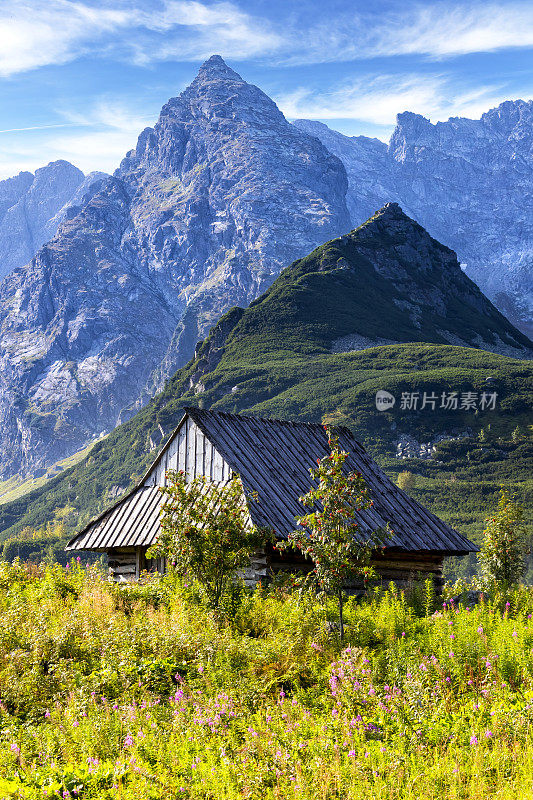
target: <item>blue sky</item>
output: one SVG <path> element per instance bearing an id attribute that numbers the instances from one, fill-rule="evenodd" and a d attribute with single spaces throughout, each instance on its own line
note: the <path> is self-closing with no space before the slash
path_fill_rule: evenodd
<path id="1" fill-rule="evenodd" d="M 200 64 L 213 53 L 218 53 L 247 80 L 258 85 L 274 99 L 288 118 L 303 117 L 319 119 L 349 135 L 364 134 L 388 140 L 397 113 L 408 110 L 423 114 L 434 122 L 458 115 L 476 118 L 505 99 L 533 98 L 533 3 L 520 1 L 459 3 L 443 0 L 424 2 L 321 0 L 229 0 L 221 2 L 187 0 L 0 0 L 0 178 L 33 169 L 57 158 L 67 158 L 86 172 L 96 169 L 112 171 L 143 128 L 155 122 L 161 105 L 191 82 Z"/>

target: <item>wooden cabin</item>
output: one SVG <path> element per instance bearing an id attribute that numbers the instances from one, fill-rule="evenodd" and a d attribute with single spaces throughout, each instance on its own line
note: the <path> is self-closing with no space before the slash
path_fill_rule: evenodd
<path id="1" fill-rule="evenodd" d="M 167 470 L 183 470 L 190 480 L 202 474 L 215 483 L 225 482 L 234 474 L 240 476 L 246 497 L 255 496 L 257 501 L 248 503 L 251 524 L 272 529 L 281 540 L 295 527 L 295 518 L 307 512 L 298 500 L 311 486 L 310 468 L 329 452 L 326 433 L 323 425 L 259 418 L 187 407 L 183 418 L 139 484 L 72 538 L 66 548 L 71 551 L 89 550 L 107 553 L 110 573 L 116 581 L 137 580 L 142 571 L 164 571 L 165 563 L 147 561 L 146 552 L 159 536 L 161 505 L 164 499 L 159 487 L 165 486 Z M 355 514 L 362 535 L 390 525 L 394 534 L 383 550 L 375 553 L 373 565 L 384 583 L 392 581 L 404 587 L 415 579 L 433 577 L 438 588 L 442 583 L 443 557 L 465 555 L 477 547 L 406 494 L 385 475 L 347 428 L 336 428 L 341 448 L 348 452 L 347 468 L 362 473 L 374 502 L 373 507 Z M 269 546 L 253 558 L 244 578 L 250 584 L 265 581 L 278 572 L 305 569 L 309 564 L 290 551 L 283 554 Z"/>

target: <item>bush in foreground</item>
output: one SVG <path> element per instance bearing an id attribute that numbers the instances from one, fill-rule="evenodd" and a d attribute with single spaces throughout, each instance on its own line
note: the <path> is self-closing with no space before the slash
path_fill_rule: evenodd
<path id="1" fill-rule="evenodd" d="M 415 589 L 408 598 L 392 590 L 380 591 L 358 603 L 351 599 L 345 606 L 345 648 L 326 623 L 335 618 L 336 607 L 282 588 L 243 593 L 229 622 L 204 609 L 196 586 L 178 582 L 172 576 L 129 587 L 110 586 L 95 568 L 9 565 L 0 564 L 0 798 L 169 798 L 208 799 L 311 798 L 318 800 L 379 798 L 512 798 L 530 796 L 532 786 L 533 638 L 533 591 L 527 587 L 489 596 L 473 608 L 444 599 L 424 613 L 428 598 Z"/>

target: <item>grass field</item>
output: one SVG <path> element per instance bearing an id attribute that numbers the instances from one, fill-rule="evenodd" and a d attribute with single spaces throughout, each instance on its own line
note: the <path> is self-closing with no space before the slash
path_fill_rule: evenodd
<path id="1" fill-rule="evenodd" d="M 113 587 L 93 568 L 0 564 L 0 797 L 5 798 L 88 798 L 223 800 L 410 798 L 527 798 L 533 789 L 533 590 L 526 588 L 485 598 L 478 606 L 443 598 L 420 586 L 407 596 L 382 590 L 362 601 L 349 600 L 346 611 L 348 636 L 342 647 L 333 626 L 334 608 L 281 587 L 236 595 L 221 617 L 206 610 L 197 589 L 170 576 L 133 587 Z"/>

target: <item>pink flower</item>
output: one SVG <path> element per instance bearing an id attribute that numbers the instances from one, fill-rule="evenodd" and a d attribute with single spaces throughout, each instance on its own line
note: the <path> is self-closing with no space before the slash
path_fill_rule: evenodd
<path id="1" fill-rule="evenodd" d="M 478 744 L 478 740 L 475 734 L 473 734 L 470 739 L 470 743 L 472 746 L 476 746 Z"/>
<path id="2" fill-rule="evenodd" d="M 124 745 L 128 747 L 132 746 L 134 743 L 133 737 L 132 737 L 130 733 L 128 733 L 124 740 Z"/>
<path id="3" fill-rule="evenodd" d="M 485 733 L 485 738 L 489 739 L 489 738 L 493 737 L 493 732 L 489 730 L 486 730 Z"/>
<path id="4" fill-rule="evenodd" d="M 484 631 L 483 632 L 483 627 L 481 626 L 479 626 L 477 630 L 478 634 L 482 635 Z"/>
<path id="5" fill-rule="evenodd" d="M 354 750 L 350 750 L 348 753 L 349 756 L 351 757 L 355 757 L 356 755 L 356 751 Z"/>

